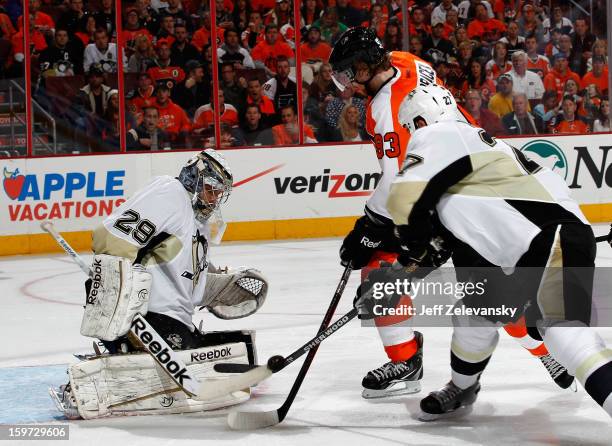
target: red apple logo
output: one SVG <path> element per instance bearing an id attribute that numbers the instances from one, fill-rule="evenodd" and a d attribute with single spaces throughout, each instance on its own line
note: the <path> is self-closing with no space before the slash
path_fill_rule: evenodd
<path id="1" fill-rule="evenodd" d="M 12 172 L 8 171 L 6 167 L 4 167 L 3 174 L 3 186 L 6 193 L 13 201 L 20 195 L 25 179 L 25 175 L 19 175 L 19 168 Z"/>

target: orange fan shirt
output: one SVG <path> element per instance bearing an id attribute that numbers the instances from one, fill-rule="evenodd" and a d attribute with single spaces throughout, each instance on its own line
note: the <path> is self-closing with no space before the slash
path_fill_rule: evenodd
<path id="1" fill-rule="evenodd" d="M 275 45 L 270 45 L 267 41 L 263 40 L 254 47 L 251 51 L 251 55 L 253 59 L 264 63 L 267 68 L 276 73 L 277 58 L 282 55 L 286 56 L 288 58 L 293 58 L 294 56 L 293 51 L 287 43 L 280 41 L 276 41 Z"/>

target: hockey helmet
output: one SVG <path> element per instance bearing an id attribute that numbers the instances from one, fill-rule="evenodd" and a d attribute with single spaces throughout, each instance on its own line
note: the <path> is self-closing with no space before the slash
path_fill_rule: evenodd
<path id="1" fill-rule="evenodd" d="M 192 194 L 192 203 L 197 219 L 204 223 L 216 209 L 228 199 L 232 189 L 233 177 L 227 161 L 216 151 L 212 149 L 206 149 L 189 160 L 182 168 L 178 178 L 187 191 Z"/>
<path id="2" fill-rule="evenodd" d="M 340 37 L 333 48 L 329 58 L 329 62 L 333 69 L 333 73 L 332 77 L 336 86 L 341 92 L 354 81 L 355 75 L 354 64 L 358 62 L 363 62 L 371 66 L 376 66 L 382 63 L 387 52 L 384 47 L 383 44 L 372 29 L 363 27 L 356 27 L 347 30 Z"/>
<path id="3" fill-rule="evenodd" d="M 424 87 L 416 87 L 410 94 L 405 97 L 400 106 L 398 114 L 398 122 L 412 134 L 420 127 L 419 122 L 422 121 L 426 126 L 440 121 L 459 120 L 460 113 L 455 100 L 451 92 L 445 88 L 435 84 Z M 462 121 L 466 121 L 463 117 Z"/>

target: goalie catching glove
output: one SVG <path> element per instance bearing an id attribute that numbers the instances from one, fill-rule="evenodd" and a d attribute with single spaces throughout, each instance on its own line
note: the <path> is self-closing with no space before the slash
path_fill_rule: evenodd
<path id="1" fill-rule="evenodd" d="M 144 316 L 147 312 L 152 279 L 151 275 L 142 265 L 134 264 L 126 258 L 100 254 L 94 256 L 92 265 L 93 277 L 88 293 L 80 331 L 82 335 L 100 339 L 106 341 L 112 341 L 126 334 L 129 330 L 134 316 L 139 313 Z"/>
<path id="2" fill-rule="evenodd" d="M 266 279 L 258 270 L 250 268 L 239 268 L 235 270 L 217 270 L 217 272 L 208 272 L 203 302 L 203 306 L 220 319 L 234 319 L 246 317 L 256 312 L 264 304 L 269 284 Z"/>

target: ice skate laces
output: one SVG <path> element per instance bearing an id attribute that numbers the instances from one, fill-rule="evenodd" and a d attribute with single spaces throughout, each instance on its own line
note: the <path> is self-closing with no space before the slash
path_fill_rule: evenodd
<path id="1" fill-rule="evenodd" d="M 565 368 L 560 364 L 549 354 L 542 356 L 539 358 L 553 379 L 555 379 L 560 376 L 564 371 L 565 373 Z"/>
<path id="2" fill-rule="evenodd" d="M 458 388 L 451 380 L 445 387 L 434 393 L 436 399 L 443 405 L 455 399 L 457 395 L 459 395 L 464 389 Z"/>
<path id="3" fill-rule="evenodd" d="M 391 361 L 376 369 L 371 371 L 371 372 L 378 380 L 396 377 L 406 371 L 409 367 L 405 362 L 401 362 L 395 363 Z"/>

